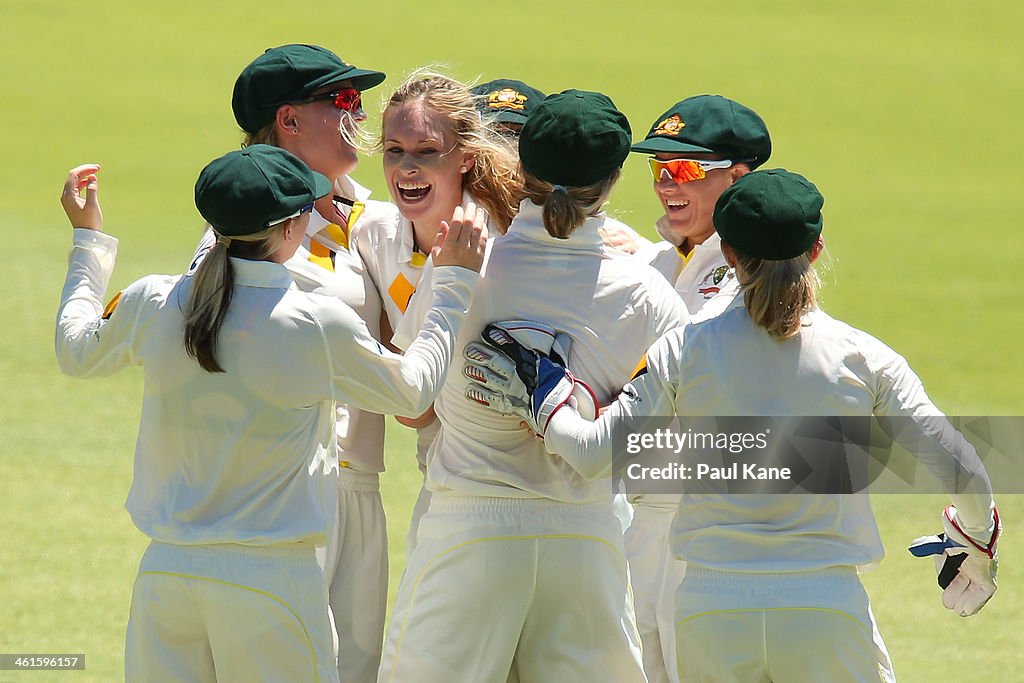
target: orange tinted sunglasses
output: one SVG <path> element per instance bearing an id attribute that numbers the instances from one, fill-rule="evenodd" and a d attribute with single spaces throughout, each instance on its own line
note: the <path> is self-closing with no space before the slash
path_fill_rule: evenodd
<path id="1" fill-rule="evenodd" d="M 649 162 L 652 174 L 656 182 L 661 180 L 666 174 L 675 182 L 679 184 L 704 178 L 708 170 L 724 168 L 730 168 L 734 162 L 730 160 L 699 160 L 683 159 L 661 160 L 651 156 Z"/>

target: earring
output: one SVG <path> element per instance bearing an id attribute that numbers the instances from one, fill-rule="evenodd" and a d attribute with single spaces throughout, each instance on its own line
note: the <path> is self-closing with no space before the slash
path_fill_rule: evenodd
<path id="1" fill-rule="evenodd" d="M 460 167 L 460 173 L 464 174 L 468 172 L 468 168 L 464 165 Z"/>

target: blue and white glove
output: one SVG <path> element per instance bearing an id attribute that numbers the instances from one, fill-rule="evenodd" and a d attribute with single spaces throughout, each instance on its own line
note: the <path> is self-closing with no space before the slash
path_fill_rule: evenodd
<path id="1" fill-rule="evenodd" d="M 535 434 L 542 436 L 553 414 L 566 405 L 574 406 L 585 419 L 592 420 L 596 417 L 596 399 L 587 384 L 576 378 L 564 367 L 568 353 L 569 338 L 544 325 L 527 321 L 505 321 L 486 325 L 480 342 L 472 342 L 464 348 L 465 366 L 463 374 L 472 381 L 466 391 L 467 398 L 490 408 L 503 415 L 513 415 L 523 418 Z"/>
<path id="2" fill-rule="evenodd" d="M 998 566 L 996 546 L 1001 528 L 998 511 L 993 509 L 993 529 L 990 539 L 983 543 L 967 534 L 954 506 L 948 506 L 943 512 L 944 533 L 937 535 L 918 538 L 909 546 L 909 552 L 918 557 L 934 556 L 939 586 L 943 589 L 942 598 L 943 605 L 964 617 L 971 616 L 981 610 L 997 589 L 996 579 Z"/>

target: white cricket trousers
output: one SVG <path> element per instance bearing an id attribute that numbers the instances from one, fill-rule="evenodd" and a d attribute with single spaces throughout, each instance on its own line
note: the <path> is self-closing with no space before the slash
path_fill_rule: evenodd
<path id="1" fill-rule="evenodd" d="M 879 659 L 873 640 L 873 622 L 869 610 L 868 598 L 853 567 L 832 568 L 820 571 L 783 573 L 717 571 L 689 564 L 677 594 L 677 649 L 680 680 L 686 683 L 860 683 L 881 681 Z"/>
<path id="2" fill-rule="evenodd" d="M 326 584 L 313 546 L 171 545 L 153 541 L 142 557 L 133 592 L 125 645 L 125 680 L 129 682 L 298 681 L 334 682 L 338 681 L 328 617 Z"/>
<path id="3" fill-rule="evenodd" d="M 329 601 L 337 642 L 337 664 L 340 683 L 371 683 L 375 681 L 380 662 L 386 614 L 389 571 L 386 520 L 380 492 L 379 474 L 362 472 L 342 467 L 340 471 L 337 512 L 333 530 L 328 530 L 328 542 L 321 561 L 329 587 Z"/>
<path id="4" fill-rule="evenodd" d="M 536 682 L 640 683 L 644 681 L 622 541 L 621 525 L 613 513 L 611 500 L 596 504 L 574 505 L 539 499 L 507 499 L 451 496 L 435 493 L 420 524 L 418 542 L 401 583 L 386 640 L 379 678 L 379 683 L 506 683 L 508 679 Z"/>
<path id="5" fill-rule="evenodd" d="M 677 507 L 647 505 L 639 503 L 634 505 L 633 518 L 624 536 L 624 544 L 629 567 L 638 629 L 643 647 L 643 666 L 649 683 L 678 683 L 675 636 L 675 611 L 676 593 L 685 573 L 686 563 L 672 556 L 670 545 L 670 531 Z"/>

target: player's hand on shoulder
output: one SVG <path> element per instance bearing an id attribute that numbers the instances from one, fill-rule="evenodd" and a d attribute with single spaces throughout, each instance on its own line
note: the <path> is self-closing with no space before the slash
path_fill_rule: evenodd
<path id="1" fill-rule="evenodd" d="M 954 506 L 949 506 L 943 512 L 944 533 L 918 538 L 909 546 L 909 552 L 918 557 L 934 556 L 938 583 L 942 590 L 942 605 L 963 617 L 972 616 L 982 609 L 997 590 L 997 578 L 998 562 L 996 548 L 1001 527 L 997 510 L 993 509 L 993 520 L 992 531 L 988 539 L 977 539 L 967 534 Z"/>
<path id="2" fill-rule="evenodd" d="M 486 213 L 472 202 L 463 207 L 457 206 L 450 221 L 442 221 L 431 255 L 435 266 L 461 266 L 479 273 L 483 263 L 487 238 Z"/>
<path id="3" fill-rule="evenodd" d="M 99 164 L 82 164 L 70 170 L 64 185 L 60 200 L 65 212 L 74 228 L 84 228 L 98 231 L 102 229 L 103 221 L 98 196 L 98 179 L 97 174 L 100 169 Z"/>

